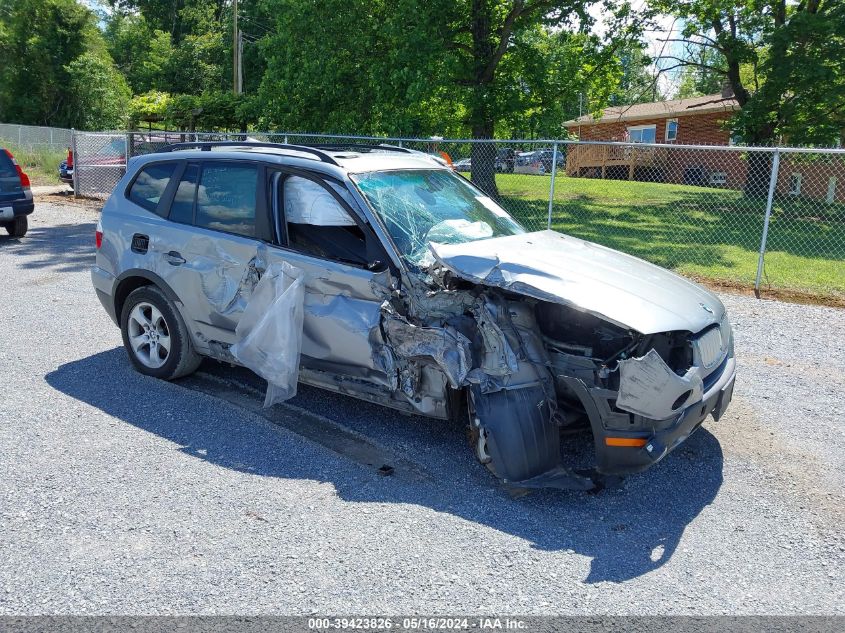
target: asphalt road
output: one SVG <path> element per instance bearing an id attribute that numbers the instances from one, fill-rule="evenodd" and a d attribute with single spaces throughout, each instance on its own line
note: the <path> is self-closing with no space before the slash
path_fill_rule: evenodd
<path id="1" fill-rule="evenodd" d="M 461 429 L 447 423 L 405 416 L 305 387 L 290 405 L 260 412 L 262 383 L 246 372 L 206 362 L 197 376 L 172 384 L 141 377 L 129 367 L 118 332 L 99 305 L 89 281 L 96 210 L 77 205 L 42 201 L 23 240 L 0 238 L 0 267 L 5 291 L 0 316 L 0 614 L 340 613 L 695 614 L 744 613 L 845 614 L 843 521 L 845 469 L 845 311 L 724 296 L 735 325 L 740 374 L 732 407 L 720 423 L 710 421 L 681 448 L 644 475 L 629 478 L 621 489 L 591 494 L 544 491 L 513 500 L 471 456 Z M 590 459 L 588 439 L 575 437 L 564 442 L 576 462 Z M 393 476 L 378 475 L 382 460 L 395 467 Z"/>

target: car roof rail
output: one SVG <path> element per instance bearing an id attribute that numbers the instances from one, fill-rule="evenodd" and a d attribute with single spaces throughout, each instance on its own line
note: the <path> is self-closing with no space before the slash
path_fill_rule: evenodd
<path id="1" fill-rule="evenodd" d="M 308 153 L 313 155 L 322 162 L 338 166 L 340 165 L 332 156 L 311 146 L 245 141 L 199 141 L 195 142 L 182 142 L 169 145 L 162 148 L 157 152 L 168 152 L 191 149 L 199 149 L 202 151 L 209 151 L 214 147 L 272 148 Z"/>
<path id="2" fill-rule="evenodd" d="M 415 150 L 399 146 L 387 144 L 365 144 L 349 143 L 347 144 L 315 144 L 308 146 L 321 149 L 340 151 L 349 151 L 364 150 L 371 151 L 378 150 L 412 154 L 420 153 Z"/>

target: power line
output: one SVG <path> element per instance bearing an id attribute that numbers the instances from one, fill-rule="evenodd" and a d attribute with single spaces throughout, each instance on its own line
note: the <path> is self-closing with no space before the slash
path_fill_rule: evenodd
<path id="1" fill-rule="evenodd" d="M 268 34 L 275 34 L 276 30 L 264 26 L 264 23 L 252 18 L 244 16 L 239 16 L 239 19 L 244 21 L 248 23 L 252 26 Z"/>

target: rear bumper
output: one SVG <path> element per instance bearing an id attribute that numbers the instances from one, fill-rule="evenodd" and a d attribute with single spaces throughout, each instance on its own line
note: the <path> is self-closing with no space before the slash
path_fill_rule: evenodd
<path id="1" fill-rule="evenodd" d="M 711 413 L 716 421 L 723 415 L 732 398 L 736 375 L 735 357 L 731 356 L 726 360 L 720 376 L 705 392 L 701 400 L 685 408 L 670 425 L 650 433 L 637 432 L 627 433 L 616 430 L 607 431 L 602 424 L 591 421 L 595 438 L 597 470 L 603 474 L 620 475 L 632 474 L 643 471 L 659 461 L 687 439 L 704 421 Z M 622 446 L 608 446 L 607 441 L 608 436 L 646 442 L 642 447 Z M 666 423 L 655 422 L 655 426 Z"/>
<path id="2" fill-rule="evenodd" d="M 113 292 L 115 281 L 115 277 L 110 273 L 95 265 L 91 270 L 92 283 L 98 298 L 104 309 L 115 324 L 119 325 L 117 316 L 115 312 L 115 305 Z"/>
<path id="3" fill-rule="evenodd" d="M 26 191 L 25 196 L 18 199 L 6 201 L 0 201 L 0 220 L 5 221 L 11 220 L 19 216 L 24 216 L 33 213 L 34 209 L 34 201 L 32 197 L 31 191 Z"/>
<path id="4" fill-rule="evenodd" d="M 15 216 L 29 215 L 34 212 L 34 201 L 30 199 L 31 200 L 24 200 L 17 202 L 13 204 L 13 212 Z"/>

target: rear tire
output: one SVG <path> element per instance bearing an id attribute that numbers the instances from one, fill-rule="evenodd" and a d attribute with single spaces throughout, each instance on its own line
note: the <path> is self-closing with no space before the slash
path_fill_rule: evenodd
<path id="1" fill-rule="evenodd" d="M 189 332 L 177 308 L 157 286 L 148 285 L 137 289 L 130 293 L 123 305 L 120 321 L 123 342 L 129 358 L 136 370 L 145 375 L 166 380 L 172 380 L 193 373 L 200 365 L 202 357 L 194 351 Z"/>
<path id="2" fill-rule="evenodd" d="M 24 236 L 28 229 L 28 220 L 26 216 L 17 216 L 13 221 L 5 223 L 4 227 L 11 237 L 19 238 Z"/>

